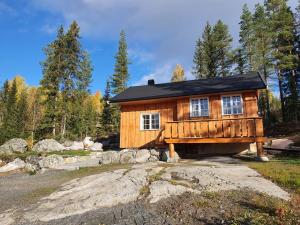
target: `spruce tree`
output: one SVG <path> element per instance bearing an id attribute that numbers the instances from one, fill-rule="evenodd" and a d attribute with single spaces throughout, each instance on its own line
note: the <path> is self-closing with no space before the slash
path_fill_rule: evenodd
<path id="1" fill-rule="evenodd" d="M 212 27 L 208 22 L 205 27 L 201 38 L 198 39 L 196 43 L 196 47 L 194 55 L 194 60 L 193 73 L 196 78 L 208 78 L 222 76 L 226 76 L 230 74 L 230 69 L 232 65 L 231 46 L 232 39 L 229 33 L 228 28 L 223 22 L 219 20 L 216 25 Z"/>
<path id="2" fill-rule="evenodd" d="M 103 131 L 106 135 L 111 133 L 113 129 L 113 115 L 114 113 L 111 104 L 109 104 L 110 94 L 110 82 L 108 81 L 107 80 L 106 85 L 105 92 L 103 98 L 103 110 L 102 112 L 100 121 L 101 125 Z"/>
<path id="3" fill-rule="evenodd" d="M 115 57 L 115 60 L 114 73 L 112 77 L 111 88 L 112 86 L 112 93 L 114 94 L 118 94 L 124 91 L 127 87 L 127 83 L 129 79 L 128 64 L 129 64 L 128 57 L 127 49 L 126 36 L 124 31 L 121 31 L 120 36 L 118 51 Z"/>
<path id="4" fill-rule="evenodd" d="M 245 57 L 245 53 L 244 55 L 243 50 L 242 48 L 238 48 L 233 51 L 233 61 L 236 65 L 234 69 L 234 72 L 238 74 L 244 74 L 248 71 L 247 62 L 246 64 L 247 59 Z"/>
<path id="5" fill-rule="evenodd" d="M 220 20 L 219 19 L 213 29 L 213 45 L 214 49 L 215 57 L 217 68 L 217 76 L 224 77 L 230 75 L 230 70 L 232 65 L 231 58 L 231 46 L 232 38 L 229 32 L 228 28 L 229 27 Z"/>
<path id="6" fill-rule="evenodd" d="M 27 129 L 28 115 L 28 102 L 27 91 L 25 90 L 24 89 L 17 104 L 17 127 L 16 132 L 18 133 L 18 137 L 21 137 L 25 138 L 26 136 Z"/>
<path id="7" fill-rule="evenodd" d="M 240 18 L 240 27 L 239 38 L 240 36 L 239 42 L 241 46 L 239 49 L 238 54 L 239 54 L 239 58 L 244 60 L 245 61 L 245 65 L 243 69 L 243 72 L 253 71 L 253 43 L 255 36 L 254 37 L 253 26 L 253 17 L 247 5 L 248 4 L 244 4 L 241 17 Z"/>
<path id="8" fill-rule="evenodd" d="M 270 22 L 266 12 L 264 6 L 260 4 L 255 4 L 255 11 L 253 17 L 253 31 L 255 38 L 252 43 L 253 49 L 252 68 L 256 71 L 261 71 L 264 78 L 267 83 L 269 78 L 272 66 L 272 46 L 271 44 L 272 38 L 270 30 Z M 269 93 L 268 86 L 266 90 L 261 96 L 262 98 L 262 110 L 265 118 L 267 121 L 270 116 L 270 112 Z"/>
<path id="9" fill-rule="evenodd" d="M 46 56 L 46 61 L 42 62 L 43 72 L 43 77 L 41 83 L 42 89 L 46 98 L 44 102 L 45 107 L 45 111 L 43 119 L 39 127 L 42 136 L 52 134 L 52 137 L 55 137 L 57 133 L 58 116 L 59 114 L 58 109 L 58 105 L 60 86 L 61 76 L 64 72 L 65 68 L 64 55 L 65 44 L 63 38 L 64 40 L 64 30 L 62 26 L 58 30 L 56 39 L 46 47 L 44 51 Z"/>
<path id="10" fill-rule="evenodd" d="M 4 115 L 4 119 L 3 126 L 4 136 L 5 140 L 7 140 L 18 136 L 18 122 L 17 116 L 18 118 L 17 105 L 17 86 L 16 81 L 14 78 L 11 88 L 9 89 L 8 98 L 6 104 L 6 114 Z"/>
<path id="11" fill-rule="evenodd" d="M 182 66 L 178 64 L 176 64 L 176 66 L 172 74 L 171 81 L 171 82 L 175 82 L 187 80 L 186 79 L 184 74 L 184 70 Z"/>

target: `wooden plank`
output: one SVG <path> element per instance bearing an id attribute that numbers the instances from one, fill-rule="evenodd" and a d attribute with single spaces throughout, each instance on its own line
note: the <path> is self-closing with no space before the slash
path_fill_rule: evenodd
<path id="1" fill-rule="evenodd" d="M 171 138 L 171 123 L 167 123 L 165 124 L 164 137 L 167 138 Z"/>
<path id="2" fill-rule="evenodd" d="M 196 137 L 196 133 L 195 122 L 192 122 L 191 120 L 190 125 L 190 137 Z"/>
<path id="3" fill-rule="evenodd" d="M 223 122 L 223 129 L 224 137 L 231 137 L 231 130 L 230 123 L 231 125 L 230 121 L 226 120 L 221 122 Z"/>
<path id="4" fill-rule="evenodd" d="M 184 136 L 184 132 L 183 123 L 182 122 L 178 122 L 177 124 L 178 128 L 178 136 L 179 138 L 183 138 Z"/>
<path id="5" fill-rule="evenodd" d="M 247 137 L 248 135 L 247 124 L 247 120 L 245 119 L 241 119 L 242 127 L 242 135 L 243 137 Z"/>
<path id="6" fill-rule="evenodd" d="M 242 137 L 241 130 L 241 120 L 235 120 L 234 124 L 235 126 L 235 137 Z"/>
<path id="7" fill-rule="evenodd" d="M 218 121 L 216 123 L 216 129 L 217 129 L 216 133 L 216 137 L 223 137 L 224 136 L 223 129 L 223 125 L 222 120 Z"/>
<path id="8" fill-rule="evenodd" d="M 255 124 L 254 119 L 248 119 L 247 122 L 247 127 L 248 135 L 246 136 L 250 137 L 254 137 L 255 135 Z"/>
<path id="9" fill-rule="evenodd" d="M 200 122 L 200 136 L 201 138 L 205 138 L 209 137 L 209 131 L 208 122 Z"/>
<path id="10" fill-rule="evenodd" d="M 236 134 L 235 127 L 236 129 L 235 124 L 235 120 L 230 120 L 230 128 L 231 134 L 230 135 L 231 137 L 235 137 L 235 132 Z"/>
<path id="11" fill-rule="evenodd" d="M 169 154 L 170 158 L 174 158 L 175 154 L 175 150 L 174 145 L 175 144 L 171 143 L 169 145 Z"/>
<path id="12" fill-rule="evenodd" d="M 244 143 L 261 142 L 265 142 L 267 138 L 263 137 L 243 137 L 241 138 L 190 138 L 172 139 L 165 139 L 165 142 L 169 144 L 170 143 L 179 143 L 184 144 L 182 143 L 189 144 L 208 143 Z"/>
<path id="13" fill-rule="evenodd" d="M 200 122 L 198 121 L 196 122 L 195 123 L 195 136 L 197 137 L 201 137 L 201 129 Z"/>
<path id="14" fill-rule="evenodd" d="M 173 138 L 177 138 L 178 136 L 178 124 L 176 123 L 172 123 L 171 126 L 172 131 L 171 132 L 171 137 Z"/>
<path id="15" fill-rule="evenodd" d="M 209 121 L 208 123 L 209 131 L 209 135 L 208 133 L 209 137 L 216 137 L 217 132 L 216 125 L 216 121 Z"/>
<path id="16" fill-rule="evenodd" d="M 263 123 L 262 119 L 255 119 L 256 129 L 256 136 L 257 136 L 259 137 L 264 135 L 263 127 Z"/>

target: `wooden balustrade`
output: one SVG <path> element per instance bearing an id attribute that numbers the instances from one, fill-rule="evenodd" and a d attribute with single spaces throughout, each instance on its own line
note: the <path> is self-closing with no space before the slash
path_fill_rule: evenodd
<path id="1" fill-rule="evenodd" d="M 262 118 L 256 117 L 249 118 L 220 119 L 198 120 L 189 120 L 166 122 L 163 137 L 166 139 L 180 139 L 195 138 L 199 139 L 218 138 L 216 139 L 225 138 L 252 138 L 263 137 L 263 123 Z"/>

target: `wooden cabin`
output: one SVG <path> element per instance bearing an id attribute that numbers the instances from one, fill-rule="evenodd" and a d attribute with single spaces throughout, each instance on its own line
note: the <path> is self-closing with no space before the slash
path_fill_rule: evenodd
<path id="1" fill-rule="evenodd" d="M 201 79 L 171 83 L 155 84 L 154 80 L 149 80 L 147 85 L 141 86 L 133 86 L 111 99 L 111 103 L 118 103 L 121 108 L 120 139 L 120 148 L 137 148 L 169 146 L 170 157 L 174 156 L 174 145 L 186 144 L 243 143 L 251 143 L 256 142 L 258 155 L 262 156 L 263 153 L 262 144 L 265 140 L 264 135 L 262 118 L 259 116 L 258 103 L 259 90 L 266 88 L 266 83 L 259 73 L 255 72 L 251 72 L 246 74 L 220 78 Z"/>

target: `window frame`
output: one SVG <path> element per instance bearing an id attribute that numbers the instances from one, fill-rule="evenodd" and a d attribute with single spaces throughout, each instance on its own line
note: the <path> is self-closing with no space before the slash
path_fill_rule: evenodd
<path id="1" fill-rule="evenodd" d="M 243 115 L 244 113 L 244 107 L 242 94 L 230 94 L 226 95 L 221 95 L 221 102 L 222 112 L 222 116 L 240 115 Z M 235 96 L 239 96 L 241 100 L 241 113 L 234 114 L 233 111 L 233 98 L 231 97 L 237 97 Z M 231 113 L 229 114 L 225 114 L 224 112 L 223 101 L 223 97 L 230 97 Z"/>
<path id="2" fill-rule="evenodd" d="M 145 131 L 153 131 L 160 130 L 161 124 L 160 113 L 158 112 L 150 113 L 144 112 L 140 114 L 140 130 Z M 158 115 L 158 122 L 159 124 L 158 123 L 159 127 L 156 129 L 152 129 L 152 115 Z M 149 129 L 144 129 L 144 121 L 143 116 L 145 115 L 149 115 Z"/>
<path id="3" fill-rule="evenodd" d="M 209 117 L 210 115 L 210 107 L 209 102 L 210 104 L 209 99 L 209 97 L 192 97 L 194 98 L 190 98 L 190 117 L 193 118 L 205 117 Z M 208 115 L 204 115 L 194 116 L 192 110 L 192 100 L 200 100 L 202 99 L 206 99 L 208 104 Z M 200 108 L 200 114 L 201 112 L 201 106 Z"/>

